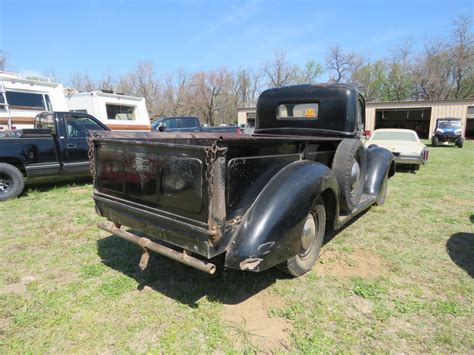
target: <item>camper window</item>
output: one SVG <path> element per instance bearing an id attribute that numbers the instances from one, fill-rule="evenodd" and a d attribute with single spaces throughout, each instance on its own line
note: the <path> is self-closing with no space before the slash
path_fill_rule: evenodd
<path id="1" fill-rule="evenodd" d="M 106 104 L 107 114 L 108 119 L 113 120 L 134 120 L 135 118 L 134 111 L 135 107 L 133 106 L 116 105 L 112 104 Z"/>
<path id="2" fill-rule="evenodd" d="M 15 109 L 38 110 L 46 110 L 45 99 L 46 95 L 38 93 L 29 93 L 23 92 L 7 91 L 6 94 L 7 101 L 11 109 Z"/>

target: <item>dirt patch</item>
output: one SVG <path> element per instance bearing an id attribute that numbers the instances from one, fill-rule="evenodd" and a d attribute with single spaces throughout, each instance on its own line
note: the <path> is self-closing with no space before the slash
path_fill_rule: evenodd
<path id="1" fill-rule="evenodd" d="M 8 327 L 10 323 L 10 321 L 6 318 L 4 318 L 0 316 L 0 339 L 4 336 Z"/>
<path id="2" fill-rule="evenodd" d="M 376 277 L 381 275 L 388 270 L 387 263 L 380 257 L 367 251 L 360 249 L 355 250 L 350 253 L 343 253 L 329 249 L 323 252 L 320 257 L 319 262 L 316 267 L 316 273 L 323 275 L 345 277 Z"/>
<path id="3" fill-rule="evenodd" d="M 443 197 L 443 200 L 450 203 L 457 205 L 465 206 L 470 207 L 474 207 L 474 201 L 472 200 L 468 200 L 457 198 L 453 196 L 448 195 Z"/>
<path id="4" fill-rule="evenodd" d="M 27 285 L 31 282 L 35 281 L 36 279 L 35 277 L 31 276 L 24 276 L 17 282 L 9 284 L 4 287 L 0 289 L 0 294 L 6 294 L 10 293 L 17 294 L 25 294 L 27 291 Z"/>
<path id="5" fill-rule="evenodd" d="M 270 308 L 274 309 L 283 308 L 285 304 L 282 299 L 265 290 L 236 304 L 225 304 L 221 315 L 228 327 L 230 335 L 234 340 L 234 345 L 241 349 L 250 344 L 261 351 L 268 352 L 280 351 L 289 348 L 289 340 L 288 336 L 289 332 L 292 328 L 292 324 L 288 320 L 275 316 L 269 316 L 269 312 Z"/>

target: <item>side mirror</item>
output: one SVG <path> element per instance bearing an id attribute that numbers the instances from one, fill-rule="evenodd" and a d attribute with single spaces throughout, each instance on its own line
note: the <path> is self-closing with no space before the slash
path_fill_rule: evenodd
<path id="1" fill-rule="evenodd" d="M 161 122 L 161 123 L 158 124 L 158 131 L 163 132 L 165 130 L 166 126 L 166 124 Z"/>

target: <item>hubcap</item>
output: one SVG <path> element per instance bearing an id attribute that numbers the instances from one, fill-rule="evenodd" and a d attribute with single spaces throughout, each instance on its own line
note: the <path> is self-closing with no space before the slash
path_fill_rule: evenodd
<path id="1" fill-rule="evenodd" d="M 11 183 L 10 179 L 6 178 L 7 177 L 0 176 L 0 193 L 5 193 L 7 192 L 9 187 Z"/>
<path id="2" fill-rule="evenodd" d="M 314 218 L 312 214 L 309 214 L 305 222 L 301 239 L 301 246 L 299 254 L 300 257 L 303 258 L 307 256 L 311 250 L 315 240 L 316 236 L 316 223 Z"/>
<path id="3" fill-rule="evenodd" d="M 355 192 L 359 184 L 360 174 L 360 166 L 357 160 L 355 160 L 351 170 L 351 193 Z"/>

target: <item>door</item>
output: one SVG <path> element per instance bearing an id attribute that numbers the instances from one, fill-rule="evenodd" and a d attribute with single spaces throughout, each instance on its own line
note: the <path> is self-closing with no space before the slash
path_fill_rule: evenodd
<path id="1" fill-rule="evenodd" d="M 87 139 L 89 130 L 103 130 L 103 127 L 94 119 L 88 115 L 71 113 L 71 114 L 64 114 L 65 136 L 61 137 L 61 143 L 62 149 L 65 154 L 63 154 L 63 174 L 68 175 L 80 175 L 89 173 L 88 144 Z"/>

